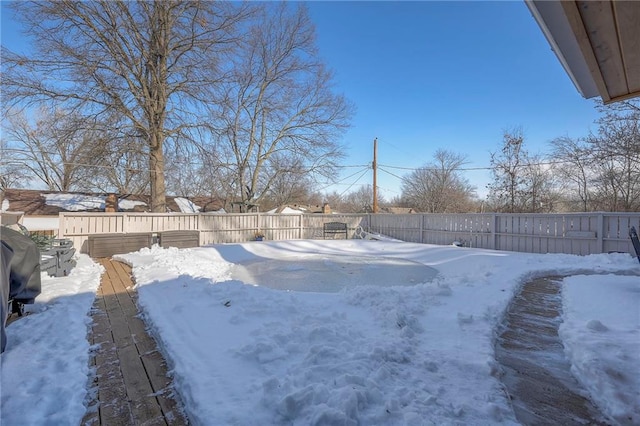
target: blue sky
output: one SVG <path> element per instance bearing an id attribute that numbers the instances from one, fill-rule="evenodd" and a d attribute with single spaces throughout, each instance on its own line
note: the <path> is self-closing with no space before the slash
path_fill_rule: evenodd
<path id="1" fill-rule="evenodd" d="M 467 168 L 489 167 L 490 152 L 499 149 L 503 130 L 518 127 L 523 129 L 527 149 L 534 154 L 548 152 L 548 141 L 560 136 L 580 137 L 588 134 L 598 116 L 594 101 L 583 99 L 566 74 L 523 1 L 367 2 L 314 1 L 307 3 L 311 17 L 316 26 L 318 46 L 322 57 L 335 74 L 336 90 L 344 94 L 357 108 L 352 127 L 345 135 L 346 156 L 344 166 L 371 164 L 374 138 L 378 138 L 378 162 L 385 170 L 402 177 L 411 171 L 391 167 L 418 168 L 431 161 L 435 150 L 442 148 L 469 156 Z M 326 187 L 325 191 L 349 192 L 372 182 L 372 170 L 357 173 L 365 167 L 342 169 L 340 184 Z M 20 45 L 18 31 L 2 1 L 2 43 L 13 47 Z M 380 170 L 377 175 L 380 193 L 388 199 L 400 194 L 401 180 Z M 488 170 L 467 171 L 465 175 L 478 189 L 482 197 L 490 177 Z"/>
<path id="2" fill-rule="evenodd" d="M 489 167 L 490 152 L 498 150 L 504 129 L 522 127 L 525 137 L 525 143 L 531 153 L 546 153 L 550 139 L 561 136 L 579 137 L 587 135 L 598 115 L 593 101 L 582 98 L 565 72 L 523 1 L 501 2 L 312 2 L 308 3 L 311 18 L 316 25 L 318 45 L 322 56 L 335 73 L 337 88 L 356 104 L 357 110 L 352 127 L 345 136 L 344 142 L 347 147 L 346 166 L 371 163 L 373 139 L 378 137 L 378 164 L 411 168 L 420 167 L 431 161 L 434 152 L 441 148 L 468 155 L 468 168 Z M 390 198 L 400 194 L 400 180 L 379 170 L 377 183 L 383 196 Z M 482 195 L 490 179 L 488 171 L 470 171 L 465 174 Z M 345 191 L 358 175 L 329 190 Z M 372 183 L 372 175 L 369 171 L 356 184 Z M 392 173 L 402 176 L 411 171 L 386 167 Z M 341 173 L 344 178 L 358 170 L 347 168 Z"/>

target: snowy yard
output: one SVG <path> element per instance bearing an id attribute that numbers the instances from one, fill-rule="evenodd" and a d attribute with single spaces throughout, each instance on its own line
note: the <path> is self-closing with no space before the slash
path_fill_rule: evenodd
<path id="1" fill-rule="evenodd" d="M 539 255 L 397 242 L 356 240 L 316 241 L 301 240 L 220 245 L 193 249 L 148 249 L 117 257 L 132 265 L 143 315 L 171 367 L 177 391 L 193 424 L 214 425 L 320 424 L 411 425 L 436 424 L 517 424 L 499 378 L 500 368 L 493 357 L 496 328 L 519 284 L 533 277 L 554 274 L 578 275 L 563 280 L 564 320 L 560 332 L 575 375 L 606 415 L 640 424 L 640 278 L 612 274 L 618 272 L 640 274 L 640 264 L 628 254 L 577 256 L 555 254 Z M 82 254 L 69 278 L 43 278 L 43 291 L 28 316 L 7 327 L 9 344 L 2 358 L 0 425 L 79 424 L 85 411 L 91 349 L 86 339 L 90 311 L 102 268 Z"/>

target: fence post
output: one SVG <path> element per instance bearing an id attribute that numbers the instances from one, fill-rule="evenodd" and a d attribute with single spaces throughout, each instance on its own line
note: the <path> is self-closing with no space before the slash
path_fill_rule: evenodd
<path id="1" fill-rule="evenodd" d="M 299 217 L 298 237 L 298 239 L 303 239 L 304 220 L 306 215 L 304 214 L 300 214 Z"/>
<path id="2" fill-rule="evenodd" d="M 58 234 L 57 238 L 62 239 L 64 238 L 64 228 L 63 226 L 65 222 L 64 217 L 64 213 L 60 212 L 59 215 Z"/>
<path id="3" fill-rule="evenodd" d="M 123 213 L 122 218 L 122 233 L 124 233 L 124 234 L 128 233 L 129 225 L 129 216 L 127 213 Z"/>
<path id="4" fill-rule="evenodd" d="M 203 233 L 201 232 L 200 225 L 200 221 L 202 213 L 199 211 L 196 216 L 196 220 L 195 227 L 198 232 L 199 240 L 198 245 L 200 246 L 204 245 L 203 242 Z"/>
<path id="5" fill-rule="evenodd" d="M 604 214 L 603 212 L 599 212 L 597 216 L 597 248 L 599 253 L 603 253 L 604 251 Z"/>
<path id="6" fill-rule="evenodd" d="M 419 240 L 421 244 L 424 244 L 424 227 L 425 215 L 423 212 L 420 216 L 420 238 Z"/>
<path id="7" fill-rule="evenodd" d="M 496 213 L 492 213 L 491 230 L 491 249 L 496 250 L 497 248 L 497 236 L 498 238 L 497 231 L 497 219 L 498 217 Z"/>

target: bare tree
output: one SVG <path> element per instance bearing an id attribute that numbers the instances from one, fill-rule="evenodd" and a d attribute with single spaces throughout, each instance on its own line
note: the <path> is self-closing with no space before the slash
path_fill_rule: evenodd
<path id="1" fill-rule="evenodd" d="M 314 29 L 305 7 L 281 3 L 277 5 L 265 4 L 260 18 L 251 28 L 239 54 L 233 59 L 230 80 L 218 86 L 218 102 L 211 104 L 215 134 L 219 136 L 217 145 L 211 147 L 234 167 L 236 196 L 244 203 L 259 203 L 269 192 L 281 174 L 292 175 L 289 165 L 295 165 L 309 177 L 316 175 L 333 176 L 337 160 L 341 157 L 341 149 L 336 140 L 347 126 L 351 113 L 351 107 L 343 97 L 332 92 L 332 76 L 319 59 L 315 44 Z"/>
<path id="2" fill-rule="evenodd" d="M 334 190 L 333 192 L 325 194 L 316 194 L 315 197 L 318 203 L 328 203 L 332 210 L 332 211 L 343 212 L 347 212 L 344 206 L 344 197 L 338 192 Z"/>
<path id="3" fill-rule="evenodd" d="M 313 181 L 308 175 L 305 167 L 300 159 L 291 158 L 287 156 L 273 155 L 268 166 L 270 170 L 265 175 L 272 177 L 270 181 L 262 184 L 269 189 L 264 194 L 263 199 L 269 203 L 268 205 L 263 201 L 260 206 L 264 209 L 295 203 L 308 203 L 311 197 L 313 188 Z"/>
<path id="4" fill-rule="evenodd" d="M 62 191 L 76 190 L 81 189 L 87 176 L 94 172 L 93 168 L 98 164 L 101 156 L 92 149 L 92 145 L 100 145 L 100 133 L 69 112 L 60 110 L 50 111 L 42 109 L 32 123 L 24 114 L 17 114 L 6 117 L 5 138 L 12 142 L 13 150 L 13 160 L 21 165 L 33 177 L 45 184 L 49 190 Z"/>
<path id="5" fill-rule="evenodd" d="M 520 205 L 521 211 L 535 213 L 547 213 L 555 210 L 560 202 L 561 196 L 560 192 L 557 188 L 557 182 L 553 165 L 545 161 L 542 156 L 538 155 L 526 157 L 526 162 L 521 166 L 522 186 L 519 192 L 521 198 L 517 204 Z"/>
<path id="6" fill-rule="evenodd" d="M 144 141 L 143 142 L 133 135 L 128 138 L 113 137 L 105 142 L 100 157 L 101 167 L 95 169 L 95 173 L 88 176 L 85 185 L 87 190 L 97 190 L 103 192 L 115 192 L 119 194 L 143 194 L 148 193 L 149 181 L 148 164 Z M 124 145 L 127 149 L 123 150 Z"/>
<path id="7" fill-rule="evenodd" d="M 450 151 L 439 149 L 434 155 L 434 161 L 416 170 L 403 180 L 402 187 L 402 198 L 404 202 L 420 211 L 430 213 L 465 212 L 473 209 L 473 201 L 476 189 L 462 175 L 460 168 L 465 164 L 466 159 L 464 155 L 454 153 Z"/>
<path id="8" fill-rule="evenodd" d="M 349 213 L 369 213 L 373 212 L 373 189 L 372 185 L 361 185 L 358 189 L 343 196 L 343 201 L 340 207 L 342 212 Z M 378 199 L 378 204 L 382 204 L 386 201 L 381 198 Z"/>
<path id="9" fill-rule="evenodd" d="M 592 210 L 592 203 L 594 172 L 594 162 L 591 150 L 587 143 L 584 139 L 574 139 L 567 137 L 555 138 L 551 143 L 553 148 L 552 154 L 554 159 L 559 163 L 555 168 L 561 180 L 568 189 L 570 197 L 578 199 L 582 210 L 586 212 Z"/>
<path id="10" fill-rule="evenodd" d="M 598 134 L 591 134 L 588 139 L 595 160 L 597 178 L 595 182 L 596 186 L 596 198 L 600 208 L 612 211 L 640 211 L 640 101 L 627 101 L 608 107 L 601 107 L 604 115 L 599 121 Z"/>
<path id="11" fill-rule="evenodd" d="M 22 162 L 20 159 L 21 149 L 14 144 L 9 142 L 6 138 L 6 131 L 0 138 L 0 192 L 10 188 L 16 188 L 21 186 L 29 179 L 29 175 Z"/>
<path id="12" fill-rule="evenodd" d="M 11 3 L 26 25 L 26 32 L 35 39 L 35 51 L 29 55 L 14 53 L 2 48 L 2 85 L 4 98 L 16 103 L 25 102 L 32 103 L 49 102 L 71 111 L 82 111 L 83 116 L 113 114 L 126 117 L 130 129 L 146 143 L 152 211 L 165 211 L 165 145 L 178 139 L 184 129 L 201 124 L 197 112 L 204 102 L 211 99 L 209 90 L 220 78 L 218 67 L 221 51 L 234 40 L 233 26 L 247 16 L 248 5 L 223 2 L 163 0 L 153 1 L 63 1 L 17 2 Z"/>
<path id="13" fill-rule="evenodd" d="M 522 167 L 527 161 L 527 152 L 523 149 L 524 139 L 521 128 L 503 132 L 503 138 L 501 150 L 491 153 L 491 164 L 492 168 L 493 182 L 489 184 L 489 198 L 498 211 L 505 211 L 513 213 L 522 211 L 522 206 L 519 205 L 523 182 Z"/>

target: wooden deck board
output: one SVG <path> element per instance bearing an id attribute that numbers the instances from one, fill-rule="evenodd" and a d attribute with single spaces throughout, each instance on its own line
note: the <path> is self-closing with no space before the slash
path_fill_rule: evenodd
<path id="1" fill-rule="evenodd" d="M 142 362 L 135 346 L 131 345 L 123 348 L 118 348 L 118 352 L 123 376 L 127 391 L 127 395 L 132 406 L 132 411 L 137 424 L 146 424 L 150 421 L 154 424 L 160 424 L 157 419 L 162 417 L 161 409 L 156 399 Z"/>
<path id="2" fill-rule="evenodd" d="M 82 425 L 104 425 L 125 424 L 148 425 L 188 425 L 179 403 L 175 400 L 165 362 L 152 337 L 148 335 L 145 324 L 139 316 L 136 302 L 138 298 L 130 277 L 130 268 L 122 263 L 100 258 L 99 262 L 105 269 L 94 305 L 92 329 L 90 339 L 91 345 L 100 345 L 92 361 L 95 365 L 98 390 L 98 411 L 88 412 L 83 420 Z"/>
<path id="3" fill-rule="evenodd" d="M 146 326 L 140 317 L 136 315 L 129 318 L 129 326 L 142 361 L 153 390 L 156 395 L 159 404 L 165 414 L 165 419 L 169 425 L 178 425 L 182 424 L 180 408 L 172 396 L 171 380 L 167 375 L 167 369 L 165 360 L 157 349 L 156 343 L 149 335 L 146 331 Z M 118 277 L 119 282 L 123 284 L 123 288 L 130 297 L 133 302 L 137 302 L 137 293 L 131 280 L 131 268 L 126 264 L 119 262 L 111 262 L 111 265 Z"/>

